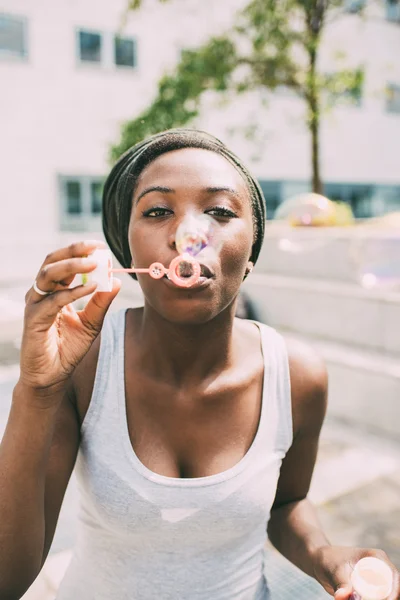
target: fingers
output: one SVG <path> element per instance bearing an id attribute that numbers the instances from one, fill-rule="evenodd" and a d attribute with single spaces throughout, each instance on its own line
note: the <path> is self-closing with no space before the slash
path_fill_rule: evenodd
<path id="1" fill-rule="evenodd" d="M 57 262 L 68 258 L 79 257 L 85 256 L 91 253 L 97 248 L 106 247 L 105 243 L 99 240 L 87 240 L 73 243 L 68 246 L 54 251 L 48 254 L 45 259 L 43 263 L 41 268 L 48 264 Z"/>
<path id="2" fill-rule="evenodd" d="M 95 281 L 87 284 L 55 292 L 47 296 L 42 298 L 41 302 L 33 303 L 35 302 L 27 303 L 25 311 L 25 324 L 29 327 L 34 326 L 44 330 L 49 329 L 54 322 L 57 315 L 63 308 L 75 301 L 87 295 L 91 294 L 95 291 L 97 284 Z"/>
<path id="3" fill-rule="evenodd" d="M 334 595 L 335 600 L 350 600 L 352 597 L 352 586 L 351 586 L 347 584 L 342 584 L 337 590 Z"/>
<path id="4" fill-rule="evenodd" d="M 399 600 L 400 598 L 400 575 L 398 570 L 393 566 L 394 577 L 393 578 L 393 588 L 388 600 Z"/>
<path id="5" fill-rule="evenodd" d="M 89 301 L 84 309 L 78 313 L 79 316 L 83 324 L 89 328 L 96 331 L 100 331 L 105 316 L 112 302 L 120 290 L 122 281 L 117 278 L 113 278 L 113 288 L 111 292 L 96 292 Z"/>
<path id="6" fill-rule="evenodd" d="M 36 280 L 36 284 L 41 291 L 46 292 L 52 292 L 56 291 L 57 287 L 60 283 L 64 286 L 68 286 L 78 273 L 88 273 L 94 270 L 97 266 L 97 262 L 89 257 L 73 258 L 61 260 L 57 262 L 45 265 L 41 270 Z M 38 302 L 42 300 L 43 296 L 39 294 L 33 288 L 33 293 L 29 298 L 28 302 Z"/>
<path id="7" fill-rule="evenodd" d="M 62 285 L 66 287 L 71 283 L 77 273 L 87 273 L 95 269 L 96 264 L 82 258 L 91 254 L 97 247 L 105 247 L 104 242 L 93 240 L 74 243 L 67 247 L 59 249 L 48 254 L 40 269 L 36 279 L 36 284 L 41 291 L 50 293 L 56 291 Z M 41 301 L 46 296 L 37 293 L 32 287 L 25 296 L 26 303 L 37 302 Z"/>

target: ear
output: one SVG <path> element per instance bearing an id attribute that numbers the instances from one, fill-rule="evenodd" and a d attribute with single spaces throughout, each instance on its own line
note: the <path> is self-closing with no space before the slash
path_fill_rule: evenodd
<path id="1" fill-rule="evenodd" d="M 244 279 L 246 279 L 248 275 L 252 272 L 254 265 L 252 261 L 248 261 L 248 262 L 245 273 Z"/>
<path id="2" fill-rule="evenodd" d="M 246 275 L 247 275 L 252 272 L 254 265 L 255 264 L 251 261 L 248 261 L 248 265 L 246 269 Z"/>

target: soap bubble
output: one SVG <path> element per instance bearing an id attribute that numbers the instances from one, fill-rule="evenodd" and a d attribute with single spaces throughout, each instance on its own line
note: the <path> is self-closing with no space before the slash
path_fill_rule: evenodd
<path id="1" fill-rule="evenodd" d="M 350 206 L 344 202 L 335 202 L 322 195 L 314 193 L 307 193 L 295 196 L 283 202 L 277 209 L 274 216 L 274 224 L 278 231 L 278 249 L 283 252 L 297 254 L 316 251 L 326 246 L 337 238 L 337 233 L 331 229 L 335 226 L 346 226 L 354 223 L 354 216 Z M 329 229 L 321 231 L 325 228 Z"/>
<path id="2" fill-rule="evenodd" d="M 330 226 L 335 225 L 336 210 L 335 203 L 330 200 L 326 197 L 315 193 L 308 193 L 298 195 L 284 201 L 277 209 L 274 216 L 275 220 L 285 220 L 289 225 L 298 227 L 315 226 Z"/>
<path id="3" fill-rule="evenodd" d="M 400 291 L 400 232 L 388 231 L 370 230 L 367 234 L 364 230 L 361 236 L 359 235 L 353 243 L 351 249 L 351 257 L 355 265 L 358 280 L 362 287 L 369 290 L 376 289 L 391 291 Z"/>
<path id="4" fill-rule="evenodd" d="M 270 230 L 276 240 L 278 250 L 287 254 L 306 256 L 319 251 L 324 252 L 327 247 L 339 240 L 348 244 L 347 256 L 350 261 L 353 279 L 365 289 L 372 290 L 380 290 L 400 292 L 400 211 L 369 219 L 361 223 L 356 223 L 349 204 L 335 202 L 317 194 L 304 194 L 289 199 L 278 207 Z M 354 225 L 348 231 L 349 235 L 335 226 L 347 226 Z M 332 246 L 325 256 L 332 258 Z"/>
<path id="5" fill-rule="evenodd" d="M 193 257 L 198 256 L 201 252 L 207 248 L 211 248 L 218 252 L 221 245 L 221 240 L 220 227 L 214 219 L 206 214 L 203 214 L 198 216 L 190 215 L 186 217 L 177 228 L 175 239 L 176 247 L 180 254 L 187 254 Z"/>
<path id="6" fill-rule="evenodd" d="M 279 228 L 277 241 L 278 249 L 283 252 L 287 253 L 298 254 L 316 251 L 329 243 L 331 237 L 326 235 L 325 231 L 322 235 L 313 228 L 312 234 L 307 228 L 317 226 L 328 226 L 334 224 L 335 210 L 335 204 L 327 198 L 321 195 L 313 193 L 308 193 L 295 196 L 284 201 L 277 209 L 274 216 L 274 225 Z"/>

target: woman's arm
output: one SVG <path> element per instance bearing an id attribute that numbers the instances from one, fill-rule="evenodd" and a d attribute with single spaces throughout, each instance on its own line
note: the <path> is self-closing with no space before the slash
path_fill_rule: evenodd
<path id="1" fill-rule="evenodd" d="M 64 494 L 73 468 L 79 443 L 79 428 L 75 410 L 65 390 L 54 392 L 47 408 L 43 407 L 43 398 L 37 398 L 37 393 L 18 383 L 14 390 L 12 405 L 5 433 L 0 446 L 0 599 L 5 600 L 17 600 L 25 593 L 39 573 L 51 544 Z"/>
<path id="2" fill-rule="evenodd" d="M 314 576 L 314 561 L 316 553 L 329 542 L 321 527 L 314 507 L 307 497 L 317 454 L 320 433 L 326 411 L 328 383 L 326 368 L 321 358 L 308 346 L 296 343 L 288 344 L 289 361 L 292 396 L 293 426 L 294 434 L 293 443 L 282 463 L 277 491 L 268 526 L 268 534 L 271 542 L 284 556 L 310 576 Z"/>
<path id="3" fill-rule="evenodd" d="M 382 550 L 336 546 L 331 545 L 321 527 L 314 507 L 307 497 L 317 454 L 319 437 L 327 406 L 328 379 L 326 369 L 322 360 L 311 348 L 303 344 L 288 344 L 292 400 L 294 437 L 292 445 L 283 461 L 276 494 L 268 527 L 268 534 L 273 545 L 290 561 L 321 584 L 328 593 L 335 596 L 336 600 L 349 600 L 352 594 L 351 573 L 356 563 L 363 557 L 373 556 L 385 561 L 393 570 L 393 588 L 388 600 L 400 600 L 400 581 L 397 569 Z"/>

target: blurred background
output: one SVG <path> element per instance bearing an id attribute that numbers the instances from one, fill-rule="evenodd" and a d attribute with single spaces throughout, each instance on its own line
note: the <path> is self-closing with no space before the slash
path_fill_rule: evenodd
<path id="1" fill-rule="evenodd" d="M 0 0 L 0 156 L 2 217 L 0 227 L 0 436 L 4 429 L 16 379 L 25 294 L 47 252 L 78 239 L 102 238 L 101 223 L 102 185 L 111 165 L 128 147 L 147 136 L 174 126 L 201 128 L 217 136 L 239 155 L 258 178 L 266 199 L 268 219 L 264 247 L 257 267 L 244 285 L 244 300 L 251 303 L 252 315 L 282 331 L 286 336 L 308 341 L 326 358 L 330 379 L 329 409 L 311 493 L 329 535 L 334 543 L 383 548 L 400 567 L 400 0 L 385 0 L 143 0 Z M 75 534 L 77 499 L 75 481 L 71 479 L 48 564 L 28 597 L 50 599 L 68 561 Z M 326 596 L 273 554 L 269 568 L 277 600 L 295 594 L 316 598 Z M 143 303 L 139 286 L 127 276 L 112 310 Z"/>

